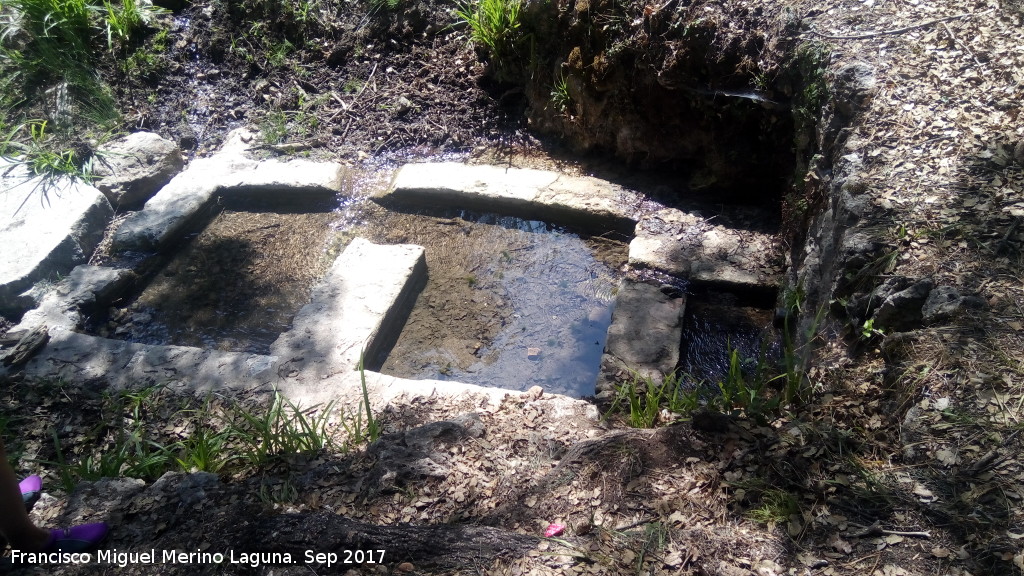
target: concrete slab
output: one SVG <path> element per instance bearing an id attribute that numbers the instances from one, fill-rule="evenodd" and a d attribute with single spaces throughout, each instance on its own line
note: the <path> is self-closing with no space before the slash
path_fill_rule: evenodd
<path id="1" fill-rule="evenodd" d="M 157 346 L 133 343 L 66 331 L 53 334 L 45 349 L 25 365 L 24 372 L 27 377 L 84 384 L 101 381 L 111 389 L 134 388 L 155 385 L 168 385 L 175 389 L 201 391 L 225 389 L 247 389 L 269 387 L 277 378 L 274 368 L 274 358 L 252 354 L 219 351 L 177 346 Z"/>
<path id="2" fill-rule="evenodd" d="M 484 165 L 468 165 L 457 163 L 421 163 L 406 165 L 399 169 L 390 188 L 379 197 L 409 203 L 441 207 L 453 207 L 497 213 L 604 231 L 611 229 L 632 233 L 642 196 L 620 186 L 596 178 L 567 176 L 548 171 Z"/>
<path id="3" fill-rule="evenodd" d="M 378 245 L 357 237 L 335 261 L 322 282 L 314 288 L 310 303 L 303 307 L 295 317 L 292 329 L 280 336 L 271 346 L 271 354 L 281 358 L 280 373 L 292 376 L 302 374 L 303 378 L 317 380 L 339 372 L 355 370 L 363 353 L 369 366 L 373 366 L 378 356 L 393 344 L 418 294 L 426 282 L 426 264 L 423 247 L 411 245 Z"/>
<path id="4" fill-rule="evenodd" d="M 221 152 L 209 158 L 195 160 L 147 202 L 142 210 L 129 216 L 114 234 L 112 248 L 113 252 L 162 250 L 198 220 L 203 217 L 219 196 L 241 196 L 246 194 L 273 191 L 283 194 L 335 194 L 340 192 L 344 168 L 341 164 L 316 162 L 301 159 L 285 162 L 275 160 L 257 161 L 244 156 L 243 133 L 236 131 L 229 138 Z"/>
<path id="5" fill-rule="evenodd" d="M 0 314 L 17 317 L 38 303 L 32 295 L 23 295 L 34 283 L 66 274 L 77 265 L 86 262 L 103 236 L 104 230 L 113 217 L 113 210 L 104 195 L 94 187 L 65 178 L 48 181 L 31 175 L 25 167 L 0 158 L 0 285 Z"/>
<path id="6" fill-rule="evenodd" d="M 629 248 L 629 262 L 632 267 L 653 269 L 695 282 L 754 290 L 778 288 L 782 272 L 782 250 L 772 235 L 717 225 L 704 218 L 675 209 L 662 209 L 641 219 L 636 228 L 636 235 Z"/>

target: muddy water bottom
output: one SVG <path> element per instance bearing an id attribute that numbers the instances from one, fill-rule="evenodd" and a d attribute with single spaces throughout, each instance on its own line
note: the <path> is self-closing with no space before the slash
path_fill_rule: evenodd
<path id="1" fill-rule="evenodd" d="M 385 359 L 378 359 L 385 373 L 405 378 L 450 380 L 520 390 L 539 385 L 549 392 L 580 396 L 593 395 L 618 281 L 618 271 L 627 259 L 627 247 L 620 242 L 580 236 L 542 222 L 458 211 L 423 213 L 392 211 L 378 207 L 368 209 L 365 226 L 360 233 L 380 243 L 414 243 L 425 247 L 429 281 L 421 293 L 399 338 Z"/>
<path id="2" fill-rule="evenodd" d="M 325 201 L 297 208 L 266 201 L 226 207 L 200 232 L 190 237 L 130 305 L 109 309 L 107 317 L 90 327 L 95 334 L 147 344 L 167 344 L 266 354 L 273 340 L 290 327 L 294 315 L 309 299 L 312 287 L 324 274 L 339 249 L 337 232 L 332 225 L 339 215 L 331 211 L 336 203 Z"/>

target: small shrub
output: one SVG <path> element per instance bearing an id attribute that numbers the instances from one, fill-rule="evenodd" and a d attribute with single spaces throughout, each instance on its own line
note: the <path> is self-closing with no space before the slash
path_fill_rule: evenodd
<path id="1" fill-rule="evenodd" d="M 773 488 L 766 490 L 762 493 L 760 506 L 751 510 L 748 514 L 750 518 L 757 522 L 769 525 L 781 524 L 788 521 L 791 515 L 799 514 L 800 510 L 799 503 L 793 495 L 785 491 Z"/>

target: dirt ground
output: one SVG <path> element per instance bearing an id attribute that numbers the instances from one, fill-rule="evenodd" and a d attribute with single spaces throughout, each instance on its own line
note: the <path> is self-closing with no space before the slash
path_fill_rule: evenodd
<path id="1" fill-rule="evenodd" d="M 795 35 L 829 44 L 834 65 L 863 61 L 877 70 L 877 92 L 849 129 L 848 150 L 862 161 L 863 197 L 885 216 L 870 224 L 890 249 L 881 275 L 924 276 L 985 300 L 985 307 L 909 334 L 877 334 L 836 317 L 825 323 L 809 376 L 817 392 L 811 403 L 770 422 L 703 416 L 648 431 L 563 417 L 543 398 L 509 398 L 498 406 L 452 405 L 431 398 L 380 414 L 389 435 L 378 445 L 291 462 L 255 475 L 227 475 L 200 490 L 181 478 L 171 478 L 149 498 L 116 497 L 103 504 L 114 488 L 85 484 L 69 497 L 56 477 L 54 433 L 70 454 L 84 453 L 114 434 L 103 394 L 49 383 L 5 382 L 1 417 L 19 472 L 44 474 L 48 492 L 32 514 L 43 525 L 105 519 L 115 525 L 108 548 L 223 549 L 246 544 L 281 550 L 289 544 L 324 549 L 353 544 L 330 530 L 330 518 L 363 522 L 350 531 L 364 535 L 372 526 L 496 528 L 505 549 L 479 535 L 480 555 L 396 554 L 380 566 L 260 568 L 212 565 L 36 568 L 38 574 L 269 573 L 579 574 L 820 575 L 999 575 L 1024 573 L 1024 468 L 1019 461 L 1024 400 L 1024 260 L 1021 256 L 1024 179 L 1022 6 L 1014 1 L 818 0 L 785 6 L 802 21 Z M 510 160 L 511 153 L 552 147 L 527 134 L 520 97 L 479 78 L 483 68 L 460 30 L 427 35 L 448 26 L 448 16 L 419 3 L 407 13 L 364 21 L 365 10 L 309 35 L 320 47 L 288 50 L 277 65 L 248 37 L 231 34 L 252 22 L 220 5 L 195 3 L 171 19 L 169 58 L 160 74 L 131 76 L 114 86 L 127 114 L 126 126 L 151 129 L 177 140 L 195 156 L 211 152 L 233 125 L 262 124 L 270 134 L 283 122 L 290 141 L 319 144 L 311 153 L 361 162 L 391 162 L 406 157 L 458 154 Z M 389 457 L 411 445 L 406 432 L 470 412 L 478 412 L 479 426 L 465 421 L 453 436 L 432 440 L 411 454 L 435 463 L 426 469 L 388 470 Z M 163 430 L 184 400 L 171 397 L 151 416 Z M 384 545 L 395 550 L 416 539 L 411 531 Z M 551 522 L 566 525 L 558 538 L 540 538 Z"/>

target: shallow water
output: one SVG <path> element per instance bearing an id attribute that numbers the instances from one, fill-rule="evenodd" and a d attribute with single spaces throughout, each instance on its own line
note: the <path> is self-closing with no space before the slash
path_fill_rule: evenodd
<path id="1" fill-rule="evenodd" d="M 772 324 L 773 310 L 741 305 L 727 295 L 723 295 L 712 301 L 696 298 L 689 298 L 684 319 L 681 352 L 681 372 L 691 384 L 705 384 L 713 387 L 727 375 L 730 366 L 731 350 L 737 350 L 744 371 L 751 374 L 762 357 L 766 363 L 773 363 L 779 358 L 780 350 L 777 334 Z"/>
<path id="2" fill-rule="evenodd" d="M 410 242 L 425 246 L 429 281 L 420 296 L 399 339 L 383 363 L 383 371 L 396 376 L 418 379 L 443 379 L 523 390 L 538 384 L 551 392 L 580 396 L 593 395 L 618 280 L 617 268 L 625 258 L 626 246 L 617 243 L 583 239 L 577 235 L 542 222 L 461 212 L 441 216 L 381 211 L 369 227 L 376 240 Z"/>
<path id="3" fill-rule="evenodd" d="M 332 245 L 337 235 L 330 225 L 338 216 L 329 210 L 336 202 L 285 211 L 279 206 L 255 203 L 223 209 L 201 232 L 190 237 L 128 307 L 110 309 L 108 316 L 91 329 L 97 334 L 148 344 L 168 344 L 268 354 L 270 344 L 291 325 L 294 314 L 308 301 L 312 286 L 323 276 L 337 249 Z"/>

